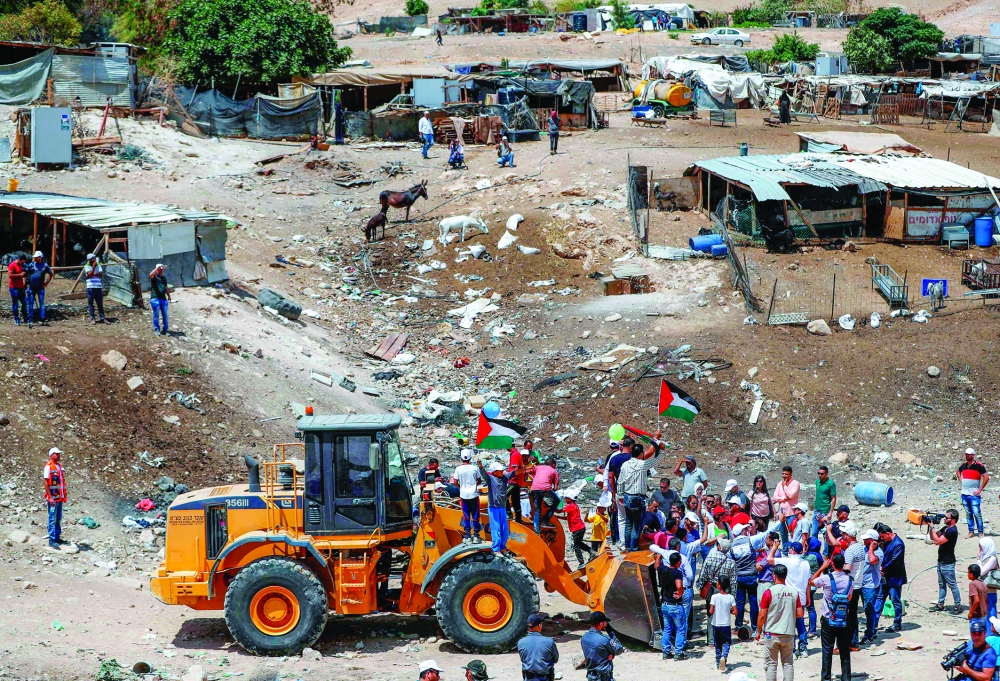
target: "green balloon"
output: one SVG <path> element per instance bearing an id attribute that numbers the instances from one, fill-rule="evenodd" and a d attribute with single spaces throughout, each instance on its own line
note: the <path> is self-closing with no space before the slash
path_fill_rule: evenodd
<path id="1" fill-rule="evenodd" d="M 625 438 L 626 432 L 623 426 L 619 424 L 613 424 L 609 429 L 608 434 L 610 439 L 617 441 Z"/>

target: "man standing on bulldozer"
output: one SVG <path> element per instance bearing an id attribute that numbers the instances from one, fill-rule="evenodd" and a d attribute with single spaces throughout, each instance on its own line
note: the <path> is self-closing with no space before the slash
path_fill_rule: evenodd
<path id="1" fill-rule="evenodd" d="M 516 471 L 504 472 L 504 465 L 498 462 L 492 462 L 487 472 L 480 461 L 479 470 L 488 490 L 488 512 L 493 553 L 504 554 L 508 553 L 507 544 L 509 529 L 506 505 L 508 484 L 515 475 Z"/>
<path id="2" fill-rule="evenodd" d="M 461 456 L 462 464 L 457 467 L 453 476 L 453 481 L 460 486 L 460 501 L 463 514 L 462 525 L 464 531 L 463 542 L 470 542 L 481 543 L 481 523 L 479 519 L 480 511 L 479 485 L 483 483 L 478 467 L 472 464 L 472 451 L 467 449 L 462 451 Z"/>

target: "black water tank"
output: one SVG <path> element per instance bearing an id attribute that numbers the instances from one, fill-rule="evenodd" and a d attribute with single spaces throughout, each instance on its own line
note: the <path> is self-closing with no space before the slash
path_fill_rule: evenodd
<path id="1" fill-rule="evenodd" d="M 587 17 L 585 13 L 577 13 L 573 15 L 573 32 L 583 32 L 587 30 Z"/>

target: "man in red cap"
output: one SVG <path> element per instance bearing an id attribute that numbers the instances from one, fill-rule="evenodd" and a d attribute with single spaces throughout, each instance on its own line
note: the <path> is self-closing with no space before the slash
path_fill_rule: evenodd
<path id="1" fill-rule="evenodd" d="M 48 532 L 49 546 L 58 549 L 63 542 L 61 538 L 61 529 L 62 507 L 67 498 L 65 478 L 63 468 L 59 462 L 62 452 L 58 447 L 52 447 L 49 451 L 49 461 L 43 469 L 43 477 L 45 481 L 45 493 L 48 509 Z"/>

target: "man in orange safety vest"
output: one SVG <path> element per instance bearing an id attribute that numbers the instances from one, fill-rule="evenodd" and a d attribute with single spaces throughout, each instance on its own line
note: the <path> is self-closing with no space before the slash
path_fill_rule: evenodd
<path id="1" fill-rule="evenodd" d="M 53 446 L 49 451 L 49 461 L 43 469 L 43 477 L 45 481 L 45 493 L 48 509 L 48 532 L 49 546 L 58 549 L 64 543 L 61 539 L 61 529 L 62 507 L 67 498 L 65 475 L 62 467 L 59 462 L 62 450 Z"/>

